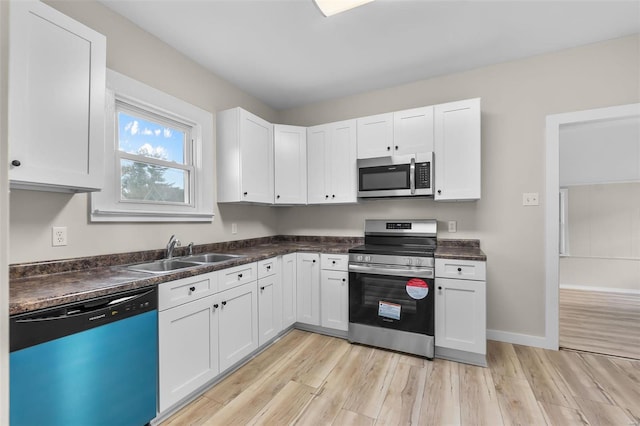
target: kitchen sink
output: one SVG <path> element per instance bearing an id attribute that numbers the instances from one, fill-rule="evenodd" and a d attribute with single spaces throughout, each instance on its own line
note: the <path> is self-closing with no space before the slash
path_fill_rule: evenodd
<path id="1" fill-rule="evenodd" d="M 205 263 L 214 263 L 221 262 L 232 259 L 237 258 L 241 258 L 245 256 L 241 255 L 236 255 L 217 253 L 206 253 L 202 254 L 187 256 L 180 259 L 190 262 Z"/>
<path id="2" fill-rule="evenodd" d="M 176 258 L 177 259 L 165 259 L 152 262 L 131 265 L 127 266 L 127 269 L 138 271 L 154 273 L 163 273 L 202 265 L 202 262 L 188 261 Z"/>

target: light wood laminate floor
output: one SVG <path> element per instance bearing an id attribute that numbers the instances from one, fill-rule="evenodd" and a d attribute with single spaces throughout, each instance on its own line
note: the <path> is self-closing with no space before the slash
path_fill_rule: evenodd
<path id="1" fill-rule="evenodd" d="M 560 289 L 559 328 L 559 339 L 560 347 L 578 350 L 631 358 L 640 359 L 640 295 L 611 293 L 568 289 Z"/>
<path id="2" fill-rule="evenodd" d="M 640 425 L 640 361 L 567 351 L 552 351 L 497 342 L 488 342 L 488 369 L 438 359 L 431 361 L 394 352 L 350 344 L 344 340 L 298 330 L 293 330 L 244 366 L 163 423 L 164 426 L 183 425 L 230 425 L 234 424 L 299 425 L 537 425 Z"/>

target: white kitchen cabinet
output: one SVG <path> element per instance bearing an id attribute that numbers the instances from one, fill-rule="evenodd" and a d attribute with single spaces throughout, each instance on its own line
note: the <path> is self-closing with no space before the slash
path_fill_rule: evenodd
<path id="1" fill-rule="evenodd" d="M 217 113 L 217 150 L 218 202 L 225 203 L 234 203 L 243 202 L 273 204 L 274 200 L 273 125 L 265 120 L 241 108 L 237 107 Z"/>
<path id="2" fill-rule="evenodd" d="M 276 205 L 280 204 L 291 205 L 307 203 L 307 146 L 306 139 L 307 131 L 306 127 L 282 125 L 275 124 L 274 127 L 274 151 L 275 155 L 274 164 L 274 202 Z"/>
<path id="3" fill-rule="evenodd" d="M 212 273 L 159 284 L 158 344 L 159 348 L 159 412 L 164 411 L 218 375 L 218 318 L 215 306 L 215 296 L 211 295 L 215 288 L 216 274 Z"/>
<path id="4" fill-rule="evenodd" d="M 249 283 L 222 292 L 214 296 L 219 307 L 218 315 L 219 319 L 219 359 L 220 372 L 223 372 L 258 348 L 259 335 L 258 330 L 258 306 L 256 280 Z"/>
<path id="5" fill-rule="evenodd" d="M 480 98 L 459 101 L 434 106 L 434 143 L 435 183 L 434 200 L 475 200 L 481 198 L 481 125 Z"/>
<path id="6" fill-rule="evenodd" d="M 10 171 L 9 176 L 11 188 L 69 192 L 99 191 L 103 186 L 104 120 L 105 109 L 106 37 L 38 1 L 14 1 L 10 8 L 8 122 Z"/>
<path id="7" fill-rule="evenodd" d="M 394 155 L 403 155 L 429 152 L 433 152 L 434 148 L 434 110 L 433 106 L 422 107 L 393 112 L 393 123 Z"/>
<path id="8" fill-rule="evenodd" d="M 436 356 L 482 365 L 486 365 L 486 299 L 485 262 L 443 259 L 435 259 L 436 266 L 435 333 Z M 450 278 L 456 273 L 458 278 Z"/>
<path id="9" fill-rule="evenodd" d="M 348 280 L 348 255 L 338 254 L 321 254 L 321 281 L 320 285 L 321 307 L 321 326 L 324 327 L 344 331 L 348 330 L 349 301 Z"/>
<path id="10" fill-rule="evenodd" d="M 314 126 L 307 129 L 307 138 L 308 204 L 328 204 L 351 203 L 357 202 L 356 130 L 356 119 Z"/>
<path id="11" fill-rule="evenodd" d="M 296 294 L 297 272 L 297 257 L 295 253 L 291 253 L 282 256 L 281 267 L 282 310 L 282 328 L 285 329 L 289 327 L 295 323 L 297 319 L 297 298 Z"/>
<path id="12" fill-rule="evenodd" d="M 359 118 L 357 120 L 357 158 L 359 159 L 380 157 L 393 155 L 395 150 L 394 143 L 394 120 L 393 113 L 387 113 Z"/>
<path id="13" fill-rule="evenodd" d="M 258 262 L 258 271 L 259 277 L 257 282 L 258 288 L 258 317 L 259 345 L 262 346 L 278 335 L 282 328 L 282 309 L 281 276 L 277 265 L 279 259 L 273 258 Z"/>
<path id="14" fill-rule="evenodd" d="M 316 326 L 320 325 L 320 256 L 316 253 L 297 253 L 297 282 L 296 289 L 297 303 L 296 308 L 297 322 Z"/>

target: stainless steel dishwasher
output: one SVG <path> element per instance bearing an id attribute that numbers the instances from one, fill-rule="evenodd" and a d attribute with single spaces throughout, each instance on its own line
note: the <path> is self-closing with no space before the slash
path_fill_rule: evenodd
<path id="1" fill-rule="evenodd" d="M 122 425 L 141 426 L 147 424 L 156 416 L 157 402 L 157 289 L 147 288 L 10 317 L 10 422 L 12 426 L 35 425 Z"/>

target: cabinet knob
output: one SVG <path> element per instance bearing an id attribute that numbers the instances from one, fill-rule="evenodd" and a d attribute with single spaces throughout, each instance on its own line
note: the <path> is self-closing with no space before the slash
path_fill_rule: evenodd
<path id="1" fill-rule="evenodd" d="M 331 198 L 335 198 L 335 194 L 331 196 L 333 197 Z"/>
<path id="2" fill-rule="evenodd" d="M 280 199 L 280 195 L 277 195 L 276 198 L 279 199 Z"/>
<path id="3" fill-rule="evenodd" d="M 243 192 L 243 195 L 246 196 L 248 195 L 248 192 Z"/>
<path id="4" fill-rule="evenodd" d="M 260 289 L 262 291 L 266 288 L 263 286 L 261 286 Z"/>
<path id="5" fill-rule="evenodd" d="M 11 163 L 11 165 L 15 167 L 19 167 L 21 164 L 22 163 L 18 160 L 13 160 Z"/>
<path id="6" fill-rule="evenodd" d="M 387 146 L 387 151 L 390 151 L 391 147 L 389 146 Z"/>
<path id="7" fill-rule="evenodd" d="M 342 282 L 346 282 L 346 279 L 344 278 L 343 277 Z"/>
<path id="8" fill-rule="evenodd" d="M 439 285 L 438 290 L 442 290 L 442 287 L 440 286 Z"/>
<path id="9" fill-rule="evenodd" d="M 400 149 L 399 148 L 396 144 L 395 149 L 396 150 Z"/>
<path id="10" fill-rule="evenodd" d="M 325 199 L 328 199 L 330 197 L 327 195 L 325 195 Z"/>
<path id="11" fill-rule="evenodd" d="M 269 270 L 270 270 L 271 266 L 269 265 L 267 265 L 266 269 Z"/>
<path id="12" fill-rule="evenodd" d="M 220 306 L 216 303 L 216 304 L 213 305 L 213 308 L 216 309 Z"/>
<path id="13" fill-rule="evenodd" d="M 238 279 L 241 279 L 243 276 L 243 274 L 241 273 L 239 274 L 238 275 Z"/>
<path id="14" fill-rule="evenodd" d="M 316 263 L 316 260 L 314 259 L 311 261 L 314 263 Z"/>
<path id="15" fill-rule="evenodd" d="M 462 268 L 460 267 L 458 267 L 457 270 L 458 272 L 462 272 Z"/>
<path id="16" fill-rule="evenodd" d="M 224 307 L 227 303 L 227 301 L 223 301 L 221 302 Z"/>
<path id="17" fill-rule="evenodd" d="M 336 263 L 335 259 L 334 261 L 333 259 L 332 264 L 335 265 Z"/>
<path id="18" fill-rule="evenodd" d="M 440 194 L 443 192 L 441 190 L 437 190 L 437 193 Z"/>
<path id="19" fill-rule="evenodd" d="M 189 288 L 190 292 L 193 292 L 197 289 L 193 286 Z"/>

